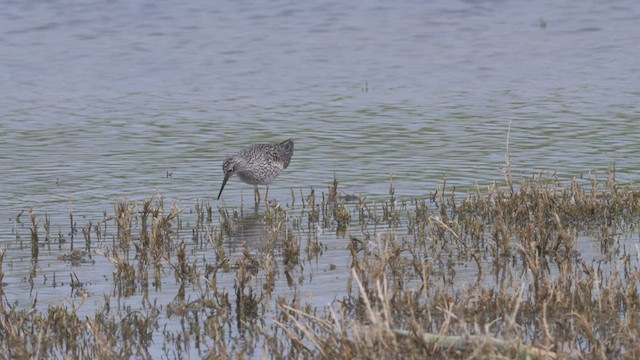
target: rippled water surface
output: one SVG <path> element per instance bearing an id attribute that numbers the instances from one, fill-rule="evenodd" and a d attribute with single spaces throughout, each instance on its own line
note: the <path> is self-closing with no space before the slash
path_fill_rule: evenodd
<path id="1" fill-rule="evenodd" d="M 100 219 L 117 198 L 142 199 L 161 192 L 169 202 L 178 199 L 188 212 L 198 198 L 219 206 L 215 198 L 222 180 L 221 162 L 226 155 L 252 143 L 294 139 L 296 148 L 290 167 L 271 187 L 270 197 L 288 201 L 292 189 L 326 188 L 335 174 L 344 190 L 373 199 L 387 196 L 391 173 L 398 197 L 428 195 L 446 177 L 448 183 L 467 190 L 501 179 L 508 128 L 511 123 L 510 148 L 515 179 L 547 170 L 567 179 L 615 164 L 619 181 L 638 181 L 640 144 L 640 5 L 634 0 L 607 2 L 445 1 L 357 2 L 243 2 L 5 1 L 0 16 L 0 194 L 0 241 L 4 248 L 15 249 L 16 216 L 25 209 L 48 215 L 64 232 L 70 207 L 79 222 Z M 29 302 L 25 279 L 30 267 L 30 253 L 17 250 L 7 254 L 14 267 L 5 276 L 8 299 Z M 252 188 L 235 178 L 228 183 L 222 198 L 229 207 L 252 200 Z M 111 264 L 100 258 L 95 265 L 80 267 L 89 283 L 111 277 Z M 331 301 L 334 290 L 316 284 L 320 303 Z M 341 238 L 323 235 L 331 249 L 345 250 Z M 42 286 L 39 297 L 60 298 L 60 291 Z M 62 275 L 77 270 L 64 263 L 51 263 Z M 348 254 L 327 252 L 327 262 L 338 263 Z"/>

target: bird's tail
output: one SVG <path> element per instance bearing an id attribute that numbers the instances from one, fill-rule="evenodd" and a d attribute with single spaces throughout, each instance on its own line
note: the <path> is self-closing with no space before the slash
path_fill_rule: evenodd
<path id="1" fill-rule="evenodd" d="M 281 147 L 281 152 L 284 166 L 285 170 L 288 166 L 292 155 L 294 150 L 294 143 L 292 139 L 287 139 L 289 140 L 284 141 L 279 144 Z"/>

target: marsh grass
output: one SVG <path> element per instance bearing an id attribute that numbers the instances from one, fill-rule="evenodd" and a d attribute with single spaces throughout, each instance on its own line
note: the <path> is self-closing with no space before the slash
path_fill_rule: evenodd
<path id="1" fill-rule="evenodd" d="M 30 258 L 34 261 L 28 278 L 33 294 L 29 305 L 2 281 L 15 276 L 7 266 L 7 251 L 0 252 L 0 356 L 4 358 L 157 358 L 244 358 L 258 356 L 285 358 L 640 358 L 640 320 L 638 224 L 640 219 L 640 192 L 631 184 L 618 184 L 613 167 L 603 178 L 565 180 L 541 175 L 515 183 L 506 171 L 504 186 L 495 184 L 463 194 L 444 183 L 430 195 L 398 199 L 391 179 L 388 197 L 370 200 L 341 191 L 336 177 L 325 189 L 292 189 L 292 199 L 284 203 L 273 202 L 268 211 L 253 214 L 223 205 L 215 211 L 209 203 L 198 199 L 188 212 L 177 203 L 167 207 L 161 194 L 142 201 L 116 200 L 112 214 L 105 213 L 102 220 L 78 225 L 69 211 L 69 243 L 59 238 L 59 254 L 50 259 L 41 248 L 50 242 L 51 218 L 46 214 L 43 220 L 30 210 Z M 38 303 L 37 290 L 61 283 L 47 281 L 41 268 L 46 261 L 61 261 L 71 266 L 69 288 L 73 301 Z M 106 290 L 97 294 L 81 269 L 96 266 L 96 260 L 108 264 Z M 314 290 L 333 292 L 336 300 L 326 305 L 313 302 Z M 85 317 L 77 314 L 89 298 L 97 302 Z M 82 249 L 73 249 L 76 228 L 83 230 Z M 16 244 L 20 248 L 20 226 L 16 226 Z M 329 249 L 341 256 L 327 259 Z"/>

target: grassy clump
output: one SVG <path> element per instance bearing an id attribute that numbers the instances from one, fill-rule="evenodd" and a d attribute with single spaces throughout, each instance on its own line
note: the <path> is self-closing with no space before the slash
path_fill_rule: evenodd
<path id="1" fill-rule="evenodd" d="M 161 195 L 137 203 L 125 200 L 116 202 L 113 212 L 97 224 L 84 224 L 84 250 L 73 250 L 73 236 L 68 244 L 60 242 L 60 255 L 48 260 L 42 246 L 49 243 L 50 218 L 45 216 L 45 237 L 38 236 L 39 220 L 30 212 L 31 257 L 34 263 L 29 279 L 33 290 L 48 285 L 37 281 L 42 261 L 62 261 L 74 267 L 98 266 L 102 258 L 110 263 L 109 290 L 103 294 L 104 300 L 86 316 L 77 315 L 81 305 L 53 304 L 42 310 L 35 297 L 27 308 L 10 302 L 11 294 L 1 286 L 2 301 L 0 305 L 0 356 L 8 358 L 40 357 L 177 357 L 241 358 L 260 354 L 275 358 L 491 358 L 640 357 L 640 344 L 639 250 L 633 240 L 640 217 L 640 192 L 631 184 L 619 185 L 612 170 L 605 179 L 561 181 L 555 177 L 527 179 L 501 187 L 496 185 L 464 195 L 442 185 L 432 196 L 398 199 L 392 183 L 388 198 L 374 201 L 341 192 L 336 178 L 324 194 L 312 189 L 296 202 L 294 189 L 289 207 L 276 203 L 266 212 L 249 214 L 225 206 L 218 209 L 216 220 L 211 204 L 198 200 L 189 213 L 174 203 L 167 211 Z M 81 271 L 72 271 L 70 288 L 78 299 L 94 296 Z M 313 305 L 314 289 L 334 291 L 335 299 L 328 307 Z M 0 255 L 0 282 L 12 274 L 1 266 L 8 260 L 4 251 Z M 333 276 L 330 284 L 316 281 L 327 273 Z M 339 256 L 325 260 L 329 251 Z M 335 239 L 329 248 L 326 237 Z"/>

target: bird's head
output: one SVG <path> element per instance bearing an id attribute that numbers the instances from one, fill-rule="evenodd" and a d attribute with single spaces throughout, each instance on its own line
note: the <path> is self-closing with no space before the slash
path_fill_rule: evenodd
<path id="1" fill-rule="evenodd" d="M 238 169 L 240 165 L 238 161 L 236 155 L 227 157 L 222 166 L 224 177 L 220 191 L 218 197 L 218 201 L 224 188 L 226 184 L 229 179 Z"/>

